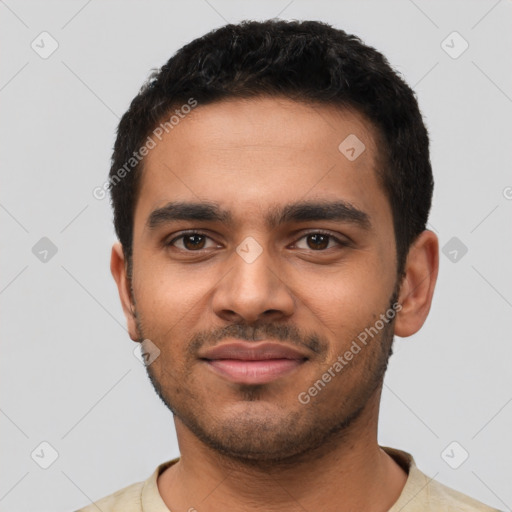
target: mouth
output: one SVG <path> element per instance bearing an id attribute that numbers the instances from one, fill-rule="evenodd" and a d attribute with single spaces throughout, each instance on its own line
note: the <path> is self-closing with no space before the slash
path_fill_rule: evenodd
<path id="1" fill-rule="evenodd" d="M 206 352 L 201 359 L 213 373 L 229 381 L 240 384 L 264 384 L 278 379 L 288 375 L 295 371 L 309 359 L 306 355 L 294 348 L 281 344 L 265 342 L 261 343 L 249 342 L 237 342 L 233 343 L 225 343 Z"/>
<path id="2" fill-rule="evenodd" d="M 295 370 L 304 363 L 307 359 L 276 359 L 254 360 L 226 359 L 216 359 L 214 360 L 205 360 L 209 368 L 214 372 L 232 382 L 243 384 L 262 384 L 267 383 L 289 374 Z"/>

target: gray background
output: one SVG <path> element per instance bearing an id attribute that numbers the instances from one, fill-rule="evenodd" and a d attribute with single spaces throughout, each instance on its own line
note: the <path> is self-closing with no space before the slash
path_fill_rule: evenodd
<path id="1" fill-rule="evenodd" d="M 505 511 L 512 507 L 511 467 L 512 457 L 512 385 L 511 362 L 512 274 L 510 269 L 512 196 L 511 153 L 512 84 L 511 80 L 512 2 L 506 1 L 273 1 L 231 2 L 218 0 L 170 1 L 26 1 L 0 0 L 1 189 L 0 194 L 1 246 L 0 302 L 2 319 L 0 426 L 1 434 L 0 511 L 71 511 L 127 485 L 147 478 L 159 463 L 178 455 L 172 416 L 155 395 L 125 329 L 125 322 L 109 267 L 110 246 L 115 240 L 108 200 L 95 200 L 91 191 L 105 182 L 117 122 L 151 69 L 160 66 L 183 44 L 224 23 L 275 17 L 324 20 L 358 36 L 384 53 L 415 89 L 429 129 L 436 186 L 430 225 L 445 248 L 432 310 L 423 330 L 409 339 L 397 339 L 383 394 L 379 442 L 412 452 L 419 467 L 432 477 Z M 48 50 L 51 40 L 40 41 L 45 30 L 58 42 L 59 48 L 45 60 L 31 48 L 32 41 Z M 58 253 L 40 253 L 43 236 L 51 240 Z M 59 453 L 56 461 L 46 470 L 39 465 L 50 462 L 51 450 L 40 443 L 47 442 Z M 463 47 L 462 40 L 448 36 L 456 30 L 470 46 L 463 54 L 453 58 Z M 462 459 L 465 449 L 470 457 L 457 469 L 448 466 Z M 440 454 L 454 441 L 458 443 L 446 458 Z M 460 243 L 469 249 L 463 256 Z"/>

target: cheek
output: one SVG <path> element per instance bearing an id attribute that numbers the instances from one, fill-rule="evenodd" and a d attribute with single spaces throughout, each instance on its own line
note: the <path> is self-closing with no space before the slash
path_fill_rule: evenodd
<path id="1" fill-rule="evenodd" d="M 165 256 L 165 252 L 156 253 L 143 252 L 134 268 L 134 289 L 139 305 L 149 312 L 168 312 L 173 316 L 183 315 L 183 310 L 186 310 L 195 299 L 203 294 L 208 285 L 208 274 L 197 272 L 192 265 L 177 265 Z"/>
<path id="2" fill-rule="evenodd" d="M 376 320 L 388 305 L 388 301 L 393 287 L 393 280 L 383 278 L 383 267 L 376 261 L 374 264 L 366 264 L 360 268 L 352 267 L 323 275 L 319 273 L 303 273 L 292 287 L 302 308 L 301 318 L 309 318 L 311 328 L 322 333 L 333 341 L 332 348 L 334 354 L 344 349 L 345 345 Z"/>
<path id="3" fill-rule="evenodd" d="M 216 273 L 211 269 L 206 270 L 184 265 L 180 268 L 168 261 L 159 261 L 155 258 L 145 260 L 140 258 L 138 267 L 134 269 L 134 278 L 133 287 L 143 334 L 159 345 L 163 351 L 171 351 L 175 354 L 184 350 L 184 345 L 191 337 L 204 317 L 210 296 L 216 281 Z"/>
<path id="4" fill-rule="evenodd" d="M 387 262 L 378 255 L 375 247 L 351 254 L 349 258 L 338 264 L 306 268 L 301 268 L 298 272 L 294 272 L 293 279 L 296 287 L 292 287 L 312 304 L 317 305 L 318 309 L 327 313 L 344 316 L 342 312 L 348 310 L 352 312 L 372 310 L 372 308 L 381 304 L 383 299 L 392 287 L 393 280 L 389 277 L 391 273 Z"/>

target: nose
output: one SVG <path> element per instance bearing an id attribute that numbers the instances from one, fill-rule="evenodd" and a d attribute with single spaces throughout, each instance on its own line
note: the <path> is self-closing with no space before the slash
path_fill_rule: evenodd
<path id="1" fill-rule="evenodd" d="M 269 322 L 285 319 L 294 313 L 295 304 L 289 284 L 284 281 L 283 276 L 279 274 L 268 250 L 262 248 L 261 253 L 254 260 L 254 255 L 246 258 L 242 251 L 234 252 L 230 260 L 231 267 L 218 284 L 212 299 L 212 306 L 216 315 L 230 322 L 244 322 L 248 324 L 261 321 Z"/>

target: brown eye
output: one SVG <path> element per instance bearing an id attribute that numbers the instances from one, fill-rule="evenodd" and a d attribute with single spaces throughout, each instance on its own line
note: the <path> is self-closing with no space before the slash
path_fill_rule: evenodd
<path id="1" fill-rule="evenodd" d="M 309 248 L 316 250 L 321 250 L 327 248 L 329 244 L 329 240 L 331 237 L 327 235 L 317 233 L 313 234 L 307 235 L 307 243 Z"/>
<path id="2" fill-rule="evenodd" d="M 295 244 L 295 248 L 317 251 L 317 252 L 337 247 L 340 248 L 346 247 L 350 244 L 342 239 L 341 240 L 335 236 L 327 232 L 310 232 L 301 237 Z"/>
<path id="3" fill-rule="evenodd" d="M 193 252 L 198 252 L 203 249 L 207 249 L 215 247 L 215 244 L 213 240 L 205 234 L 197 232 L 198 233 L 193 232 L 189 233 L 185 233 L 175 238 L 166 244 L 167 245 L 175 248 L 182 251 Z M 208 242 L 210 244 L 208 247 Z"/>
<path id="4" fill-rule="evenodd" d="M 196 235 L 184 235 L 183 238 L 183 244 L 186 249 L 191 250 L 200 249 L 204 248 L 205 242 L 205 238 L 204 236 L 195 234 Z"/>

